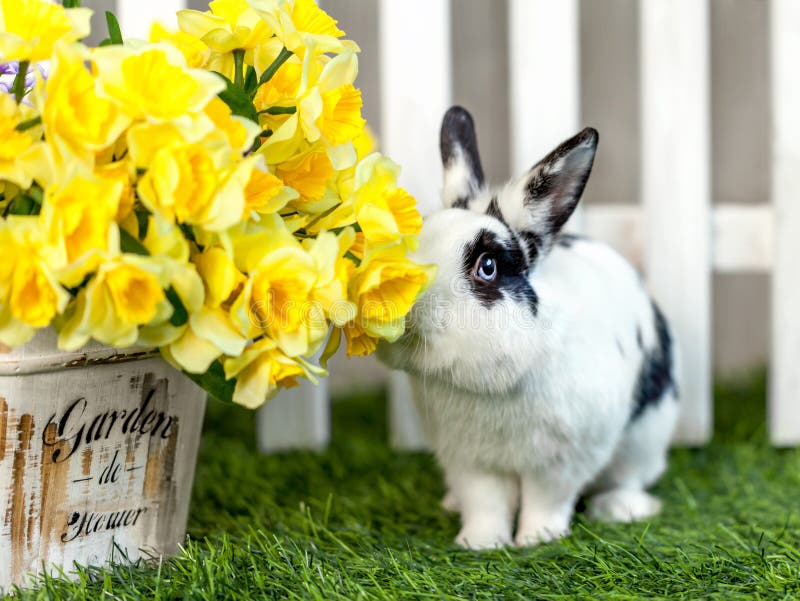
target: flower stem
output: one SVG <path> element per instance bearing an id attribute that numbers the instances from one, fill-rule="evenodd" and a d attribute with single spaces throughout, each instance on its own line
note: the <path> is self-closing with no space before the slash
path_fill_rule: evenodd
<path id="1" fill-rule="evenodd" d="M 259 81 L 259 86 L 270 81 L 283 63 L 291 57 L 293 53 L 284 47 L 276 58 L 262 74 Z"/>
<path id="2" fill-rule="evenodd" d="M 244 87 L 244 72 L 243 68 L 245 51 L 242 49 L 233 50 L 234 64 L 235 66 L 234 83 L 237 87 L 243 89 Z"/>
<path id="3" fill-rule="evenodd" d="M 25 93 L 25 81 L 29 65 L 29 61 L 19 61 L 18 71 L 13 82 L 12 88 L 16 102 L 20 103 Z"/>

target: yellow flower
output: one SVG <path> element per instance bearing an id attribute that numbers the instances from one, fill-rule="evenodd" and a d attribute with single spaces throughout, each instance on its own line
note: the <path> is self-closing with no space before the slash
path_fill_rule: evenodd
<path id="1" fill-rule="evenodd" d="M 211 52 L 207 45 L 196 37 L 182 31 L 170 31 L 156 21 L 151 27 L 149 39 L 153 43 L 166 42 L 176 47 L 184 56 L 188 67 L 193 68 L 202 68 L 207 62 L 210 56 Z"/>
<path id="2" fill-rule="evenodd" d="M 13 60 L 36 61 L 49 59 L 54 45 L 59 39 L 71 42 L 85 37 L 89 34 L 92 11 L 86 8 L 78 8 L 64 9 L 61 5 L 45 0 L 0 0 L 0 61 L 4 62 Z"/>
<path id="3" fill-rule="evenodd" d="M 130 164 L 123 160 L 102 165 L 96 168 L 94 172 L 97 177 L 106 181 L 108 186 L 112 188 L 117 185 L 122 186 L 118 202 L 117 210 L 114 220 L 120 223 L 130 215 L 134 205 L 135 199 L 135 192 L 131 181 Z"/>
<path id="4" fill-rule="evenodd" d="M 178 226 L 171 222 L 161 219 L 156 215 L 148 219 L 147 232 L 142 242 L 151 256 L 167 257 L 180 264 L 186 263 L 190 255 L 190 248 L 188 242 Z"/>
<path id="5" fill-rule="evenodd" d="M 137 50 L 117 45 L 98 48 L 93 51 L 92 57 L 97 69 L 97 78 L 106 94 L 115 100 L 130 118 L 135 119 L 145 116 L 153 121 L 190 120 L 191 113 L 200 113 L 212 98 L 225 88 L 224 81 L 213 73 L 200 69 L 188 68 L 183 54 L 173 46 L 166 44 L 153 45 L 149 44 Z"/>
<path id="6" fill-rule="evenodd" d="M 239 300 L 233 305 L 239 316 L 245 306 L 251 326 L 270 335 L 284 351 L 294 356 L 308 354 L 315 351 L 327 331 L 327 325 L 318 303 L 312 302 L 311 294 L 317 275 L 313 258 L 298 245 L 282 247 L 264 256 L 258 267 L 252 271 Z"/>
<path id="7" fill-rule="evenodd" d="M 218 246 L 213 246 L 196 255 L 193 260 L 202 279 L 205 287 L 206 305 L 213 308 L 219 307 L 225 303 L 229 303 L 235 300 L 235 294 L 241 291 L 246 278 L 236 267 L 230 255 L 222 248 Z"/>
<path id="8" fill-rule="evenodd" d="M 59 259 L 47 246 L 35 216 L 10 216 L 0 222 L 0 252 L 7 260 L 0 262 L 0 342 L 13 347 L 28 341 L 37 329 L 48 325 L 57 314 L 63 311 L 69 300 L 69 295 L 57 282 L 50 267 Z"/>
<path id="9" fill-rule="evenodd" d="M 330 161 L 323 148 L 313 147 L 307 151 L 298 155 L 291 159 L 276 166 L 276 174 L 286 184 L 298 192 L 302 201 L 310 201 L 319 200 L 324 194 L 335 173 Z"/>
<path id="10" fill-rule="evenodd" d="M 237 380 L 233 396 L 233 401 L 250 409 L 256 408 L 275 395 L 280 388 L 288 388 L 296 386 L 298 377 L 308 377 L 310 366 L 298 359 L 287 356 L 274 341 L 268 338 L 263 338 L 247 347 L 240 356 L 226 359 L 224 363 L 225 374 L 228 379 L 235 377 Z"/>
<path id="11" fill-rule="evenodd" d="M 75 302 L 67 313 L 59 331 L 59 348 L 66 350 L 77 350 L 91 338 L 108 345 L 119 347 L 130 346 L 137 341 L 139 327 L 157 318 L 171 313 L 171 307 L 162 289 L 168 284 L 164 269 L 152 258 L 124 254 L 112 258 L 101 265 L 86 287 L 79 292 Z"/>
<path id="12" fill-rule="evenodd" d="M 317 276 L 315 284 L 311 292 L 311 298 L 319 303 L 327 318 L 335 325 L 342 326 L 356 317 L 356 306 L 347 299 L 347 290 L 348 282 L 355 268 L 355 264 L 344 256 L 352 244 L 355 238 L 355 232 L 350 228 L 346 228 L 337 236 L 330 232 L 322 232 L 314 239 L 304 240 L 304 246 L 316 263 Z"/>
<path id="13" fill-rule="evenodd" d="M 307 77 L 300 91 L 302 96 L 298 103 L 301 124 L 309 141 L 313 142 L 323 135 L 333 146 L 352 141 L 364 128 L 365 122 L 361 117 L 362 100 L 360 91 L 352 86 L 358 72 L 358 62 L 355 52 L 346 52 L 329 61 L 323 68 L 315 85 L 311 86 L 311 80 Z"/>
<path id="14" fill-rule="evenodd" d="M 207 371 L 212 362 L 224 354 L 235 356 L 240 356 L 248 341 L 236 328 L 229 315 L 223 309 L 213 309 L 209 307 L 203 307 L 191 314 L 188 327 L 180 338 L 169 345 L 169 355 L 180 367 L 191 373 L 202 373 Z"/>
<path id="15" fill-rule="evenodd" d="M 272 0 L 250 0 L 251 4 L 269 24 L 276 36 L 288 49 L 302 58 L 310 49 L 316 53 L 340 52 L 346 49 L 358 49 L 353 42 L 339 40 L 346 34 L 337 27 L 337 21 L 320 9 L 315 0 L 297 0 L 279 3 Z"/>
<path id="16" fill-rule="evenodd" d="M 246 0 L 215 0 L 209 3 L 210 11 L 203 12 L 192 10 L 182 10 L 178 12 L 178 22 L 181 30 L 192 36 L 200 39 L 214 51 L 221 54 L 225 54 L 237 49 L 252 49 L 268 41 L 273 34 L 267 24 Z"/>
<path id="17" fill-rule="evenodd" d="M 55 51 L 55 59 L 52 72 L 45 85 L 45 97 L 41 109 L 45 135 L 48 142 L 55 143 L 60 152 L 72 153 L 82 161 L 91 162 L 96 152 L 112 144 L 130 123 L 129 119 L 123 115 L 114 102 L 97 94 L 95 80 L 83 64 L 89 55 L 80 46 L 57 44 Z"/>
<path id="18" fill-rule="evenodd" d="M 373 153 L 360 162 L 356 168 L 353 204 L 355 215 L 368 243 L 377 245 L 391 243 L 401 239 L 406 240 L 413 249 L 422 226 L 422 218 L 416 208 L 416 201 L 404 189 L 397 187 L 398 166 L 390 160 L 377 153 Z"/>
<path id="19" fill-rule="evenodd" d="M 61 275 L 61 279 L 67 286 L 75 286 L 103 260 L 100 253 L 109 250 L 110 231 L 119 207 L 119 201 L 124 185 L 118 181 L 114 182 L 104 179 L 78 175 L 70 179 L 66 184 L 50 186 L 46 189 L 40 219 L 44 231 L 50 244 L 62 247 L 67 261 L 70 265 Z M 89 251 L 100 251 L 93 254 Z"/>
<path id="20" fill-rule="evenodd" d="M 257 110 L 261 111 L 276 105 L 293 105 L 296 100 L 301 82 L 303 70 L 303 64 L 298 58 L 293 56 L 286 61 L 277 71 L 269 81 L 259 87 L 253 100 Z M 261 72 L 268 67 L 277 56 L 281 48 L 277 48 L 275 52 L 269 52 L 271 45 L 265 45 L 256 50 L 256 68 L 260 67 L 259 63 L 264 62 Z"/>
<path id="21" fill-rule="evenodd" d="M 343 328 L 346 340 L 346 351 L 348 357 L 355 356 L 366 356 L 371 354 L 377 349 L 377 339 L 371 335 L 355 321 L 349 323 Z"/>
<path id="22" fill-rule="evenodd" d="M 393 246 L 384 247 L 367 254 L 351 280 L 349 286 L 349 296 L 357 305 L 359 315 L 357 319 L 359 326 L 372 336 L 394 341 L 402 334 L 405 324 L 404 318 L 419 294 L 427 288 L 435 275 L 435 266 L 417 264 L 406 258 L 406 248 L 402 245 L 398 244 Z"/>
<path id="23" fill-rule="evenodd" d="M 12 182 L 23 188 L 27 188 L 31 185 L 32 169 L 32 162 L 35 158 L 36 148 L 42 144 L 35 141 L 30 131 L 20 132 L 16 130 L 17 125 L 35 117 L 33 110 L 23 104 L 18 106 L 11 96 L 0 93 L 0 179 Z"/>
<path id="24" fill-rule="evenodd" d="M 241 329 L 253 337 L 266 333 L 275 340 L 282 349 L 291 356 L 306 355 L 314 352 L 324 338 L 328 328 L 322 307 L 313 297 L 313 291 L 318 279 L 317 265 L 313 256 L 303 248 L 288 229 L 283 219 L 278 214 L 265 214 L 260 222 L 239 226 L 228 233 L 236 268 L 249 275 L 244 287 L 231 308 L 231 312 Z"/>
<path id="25" fill-rule="evenodd" d="M 280 210 L 290 201 L 299 197 L 296 191 L 284 185 L 282 181 L 267 171 L 258 168 L 254 168 L 245 190 L 245 211 L 244 218 L 248 218 L 254 213 L 260 214 L 273 213 Z"/>
<path id="26" fill-rule="evenodd" d="M 259 126 L 249 119 L 233 115 L 229 107 L 220 98 L 214 97 L 205 108 L 205 112 L 219 131 L 225 134 L 230 144 L 231 148 L 239 152 L 244 152 L 250 149 L 256 137 L 260 132 Z"/>
<path id="27" fill-rule="evenodd" d="M 365 123 L 360 114 L 361 105 L 360 92 L 352 86 L 357 73 L 357 60 L 354 52 L 347 52 L 328 61 L 318 76 L 313 71 L 312 66 L 319 62 L 318 58 L 311 55 L 305 56 L 295 113 L 288 116 L 282 115 L 276 116 L 262 115 L 262 126 L 273 130 L 273 134 L 266 140 L 260 150 L 269 164 L 275 164 L 288 160 L 296 154 L 304 140 L 314 143 L 321 142 L 325 147 L 332 166 L 337 170 L 347 169 L 355 163 L 357 157 L 352 141 L 364 130 Z"/>
<path id="28" fill-rule="evenodd" d="M 230 167 L 224 167 L 225 151 L 211 148 L 206 144 L 194 143 L 163 148 L 154 155 L 152 164 L 139 181 L 138 188 L 139 196 L 147 207 L 167 220 L 198 225 L 210 231 L 224 230 L 240 220 L 245 208 L 244 191 L 253 169 L 261 157 L 254 155 L 242 160 Z"/>
<path id="29" fill-rule="evenodd" d="M 366 122 L 361 116 L 362 101 L 361 92 L 350 83 L 321 94 L 323 112 L 318 119 L 317 124 L 322 134 L 331 144 L 338 145 L 351 141 L 361 134 L 365 126 Z"/>

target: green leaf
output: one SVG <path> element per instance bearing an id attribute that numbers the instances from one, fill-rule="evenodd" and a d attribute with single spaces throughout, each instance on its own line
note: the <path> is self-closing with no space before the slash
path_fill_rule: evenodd
<path id="1" fill-rule="evenodd" d="M 39 213 L 40 206 L 29 194 L 24 194 L 17 197 L 11 204 L 9 208 L 8 213 L 12 215 L 35 215 Z"/>
<path id="2" fill-rule="evenodd" d="M 137 220 L 138 232 L 138 237 L 141 241 L 146 238 L 149 226 L 149 214 L 147 210 L 143 208 L 139 207 L 134 209 L 134 213 Z"/>
<path id="3" fill-rule="evenodd" d="M 263 72 L 259 81 L 259 86 L 264 84 L 271 80 L 282 64 L 291 57 L 293 53 L 284 47 L 276 58 L 264 72 Z"/>
<path id="4" fill-rule="evenodd" d="M 251 98 L 253 97 L 258 86 L 258 78 L 255 70 L 253 66 L 248 66 L 246 72 L 244 83 L 244 89 L 246 94 Z"/>
<path id="5" fill-rule="evenodd" d="M 282 106 L 274 106 L 266 109 L 262 111 L 259 111 L 258 115 L 266 113 L 272 115 L 289 114 L 295 114 L 297 110 L 295 106 L 284 107 Z"/>
<path id="6" fill-rule="evenodd" d="M 215 360 L 204 374 L 195 374 L 187 373 L 186 375 L 201 387 L 210 395 L 219 401 L 233 403 L 233 395 L 236 383 L 235 379 L 226 380 L 223 366 L 219 360 Z"/>
<path id="7" fill-rule="evenodd" d="M 120 227 L 120 247 L 123 252 L 146 256 L 150 254 L 147 248 L 135 237 L 126 230 Z"/>
<path id="8" fill-rule="evenodd" d="M 233 114 L 246 118 L 258 124 L 258 115 L 255 107 L 252 101 L 242 88 L 238 87 L 226 77 L 220 73 L 214 72 L 226 82 L 226 89 L 218 94 L 219 98 L 230 108 Z"/>
<path id="9" fill-rule="evenodd" d="M 173 313 L 170 319 L 171 325 L 177 327 L 185 324 L 188 320 L 188 312 L 174 287 L 172 285 L 166 292 L 166 296 L 172 305 L 173 307 Z"/>
<path id="10" fill-rule="evenodd" d="M 62 4 L 64 8 L 75 8 L 80 7 L 81 3 L 81 0 L 62 0 Z"/>
<path id="11" fill-rule="evenodd" d="M 41 116 L 37 116 L 28 120 L 20 122 L 14 129 L 19 132 L 23 132 L 42 123 Z"/>
<path id="12" fill-rule="evenodd" d="M 111 44 L 115 45 L 122 44 L 123 42 L 120 26 L 116 17 L 111 11 L 106 11 L 105 14 L 109 35 L 109 39 L 111 40 Z"/>

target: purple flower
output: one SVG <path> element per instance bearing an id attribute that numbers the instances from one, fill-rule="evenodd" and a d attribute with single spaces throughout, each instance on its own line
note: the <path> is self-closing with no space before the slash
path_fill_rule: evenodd
<path id="1" fill-rule="evenodd" d="M 15 79 L 19 71 L 19 65 L 18 61 L 12 61 L 7 63 L 0 63 L 0 93 L 13 94 L 12 90 Z M 33 65 L 29 65 L 26 75 L 24 85 L 26 94 L 32 89 L 36 81 L 36 71 L 38 71 L 43 80 L 47 78 L 47 73 L 45 69 L 42 65 L 37 63 Z M 22 101 L 30 106 L 30 101 L 26 98 Z"/>

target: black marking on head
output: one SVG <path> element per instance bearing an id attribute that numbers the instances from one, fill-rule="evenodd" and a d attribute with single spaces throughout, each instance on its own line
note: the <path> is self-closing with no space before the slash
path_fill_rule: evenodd
<path id="1" fill-rule="evenodd" d="M 471 176 L 478 188 L 482 187 L 485 179 L 478 151 L 476 132 L 473 119 L 469 112 L 461 106 L 453 106 L 448 110 L 443 118 L 440 133 L 440 150 L 442 163 L 445 167 L 449 166 L 461 156 L 467 162 Z"/>
<path id="2" fill-rule="evenodd" d="M 543 248 L 543 240 L 539 234 L 530 230 L 524 230 L 517 232 L 524 243 L 529 265 L 533 265 L 536 261 L 540 253 L 540 248 Z"/>
<path id="3" fill-rule="evenodd" d="M 486 214 L 498 220 L 507 226 L 507 223 L 504 218 L 500 209 L 497 196 L 496 195 L 491 198 L 486 210 Z"/>
<path id="4" fill-rule="evenodd" d="M 509 230 L 510 239 L 502 239 L 490 230 L 481 229 L 473 240 L 467 244 L 463 251 L 462 270 L 464 276 L 469 283 L 471 292 L 487 309 L 507 296 L 515 300 L 524 302 L 536 316 L 538 310 L 538 297 L 528 281 L 528 263 L 524 252 L 516 236 Z M 497 262 L 498 276 L 493 282 L 487 282 L 474 277 L 473 269 L 478 259 L 485 253 L 491 254 Z"/>
<path id="5" fill-rule="evenodd" d="M 636 331 L 636 338 L 637 344 L 640 350 L 644 350 L 643 336 L 641 326 L 637 324 Z"/>
<path id="6" fill-rule="evenodd" d="M 572 247 L 575 242 L 586 239 L 584 237 L 576 234 L 568 233 L 561 233 L 558 238 L 556 244 L 561 247 L 568 249 Z"/>
<path id="7" fill-rule="evenodd" d="M 461 196 L 463 197 L 459 197 L 451 204 L 452 208 L 467 209 L 468 207 L 468 198 Z"/>
<path id="8" fill-rule="evenodd" d="M 633 406 L 630 421 L 634 421 L 644 413 L 647 408 L 658 404 L 671 388 L 678 395 L 677 385 L 673 378 L 673 356 L 672 341 L 666 320 L 664 316 L 656 304 L 652 301 L 656 342 L 653 348 L 644 353 L 641 367 L 634 391 Z"/>

